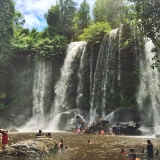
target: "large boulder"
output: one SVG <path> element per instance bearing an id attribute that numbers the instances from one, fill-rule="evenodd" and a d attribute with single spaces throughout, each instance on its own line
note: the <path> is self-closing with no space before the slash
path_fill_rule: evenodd
<path id="1" fill-rule="evenodd" d="M 50 138 L 44 137 L 38 137 L 40 138 L 36 138 L 33 140 L 27 140 L 21 141 L 19 142 L 6 147 L 6 149 L 2 152 L 0 152 L 0 159 L 5 157 L 9 158 L 10 157 L 38 157 L 36 156 L 44 157 L 52 155 L 50 154 L 58 153 L 56 152 L 60 150 L 59 149 L 58 144 Z"/>
<path id="2" fill-rule="evenodd" d="M 125 122 L 131 122 L 129 121 L 137 122 L 141 122 L 141 115 L 140 111 L 136 108 L 121 108 L 119 109 L 118 109 L 108 115 L 105 119 L 106 120 L 107 120 L 111 123 L 118 122 L 116 123 Z"/>

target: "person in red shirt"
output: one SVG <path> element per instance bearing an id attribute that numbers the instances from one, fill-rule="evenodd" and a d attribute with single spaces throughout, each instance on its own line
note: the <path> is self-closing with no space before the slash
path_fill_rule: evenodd
<path id="1" fill-rule="evenodd" d="M 105 133 L 103 129 L 102 129 L 100 133 L 102 135 L 106 134 Z"/>
<path id="2" fill-rule="evenodd" d="M 2 138 L 2 150 L 4 150 L 5 149 L 7 144 L 8 144 L 8 133 L 7 135 L 8 131 L 1 130 L 2 136 L 1 140 Z"/>

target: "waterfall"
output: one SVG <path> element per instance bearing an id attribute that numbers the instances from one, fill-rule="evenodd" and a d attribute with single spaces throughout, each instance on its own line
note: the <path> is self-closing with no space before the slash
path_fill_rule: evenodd
<path id="1" fill-rule="evenodd" d="M 138 94 L 137 99 L 138 104 L 142 113 L 144 124 L 150 125 L 150 124 L 154 123 L 155 129 L 155 133 L 160 133 L 160 115 L 160 91 L 160 75 L 157 69 L 157 68 L 152 69 L 150 66 L 155 62 L 151 59 L 154 57 L 154 53 L 151 53 L 151 50 L 154 46 L 151 40 L 145 44 L 144 54 L 142 54 L 139 62 L 140 64 L 140 85 Z"/>
<path id="2" fill-rule="evenodd" d="M 68 47 L 66 57 L 63 65 L 61 71 L 61 76 L 55 86 L 55 97 L 50 117 L 52 119 L 49 126 L 51 126 L 48 128 L 51 128 L 55 130 L 59 130 L 59 126 L 61 125 L 57 124 L 61 122 L 63 123 L 61 119 L 61 115 L 63 115 L 67 112 L 65 111 L 71 110 L 71 111 L 77 108 L 76 98 L 77 96 L 77 103 L 80 96 L 81 97 L 82 95 L 81 88 L 83 88 L 82 85 L 81 77 L 80 74 L 79 76 L 81 68 L 83 68 L 83 64 L 84 54 L 86 50 L 86 42 L 82 41 L 83 42 L 72 42 Z M 62 128 L 65 129 L 67 128 Z"/>
<path id="3" fill-rule="evenodd" d="M 33 95 L 33 106 L 32 115 L 33 113 L 31 120 L 24 126 L 19 130 L 28 130 L 37 131 L 40 129 L 46 128 L 45 127 L 48 122 L 47 116 L 47 107 L 50 106 L 51 87 L 52 77 L 52 64 L 51 62 L 47 62 L 43 60 L 36 60 L 35 65 L 34 76 Z"/>
<path id="4" fill-rule="evenodd" d="M 112 79 L 112 75 L 109 76 L 109 74 L 113 74 L 115 59 L 115 53 L 116 55 L 115 48 L 116 38 L 118 30 L 118 29 L 112 31 L 104 37 L 104 39 L 101 45 L 100 51 L 98 57 L 96 68 L 94 75 L 94 81 L 92 93 L 91 98 L 90 120 L 90 123 L 96 120 L 100 117 L 102 117 L 102 120 L 105 116 L 106 111 L 105 113 L 106 100 L 107 92 L 109 85 L 111 86 L 110 90 L 112 90 L 112 86 L 113 85 L 109 84 L 110 79 Z M 113 79 L 114 81 L 114 76 Z"/>
<path id="5" fill-rule="evenodd" d="M 150 68 L 154 54 L 150 52 L 153 47 L 151 40 L 143 47 L 139 45 L 139 41 L 135 30 L 129 25 L 125 25 L 112 31 L 105 35 L 100 47 L 100 50 L 96 48 L 93 53 L 87 53 L 87 42 L 73 42 L 69 44 L 63 66 L 58 73 L 60 72 L 60 76 L 53 76 L 53 62 L 46 62 L 42 60 L 37 60 L 35 63 L 34 79 L 33 94 L 33 109 L 32 111 L 33 115 L 31 119 L 24 127 L 20 129 L 21 131 L 25 130 L 36 130 L 43 129 L 43 131 L 69 131 L 73 130 L 75 126 L 75 122 L 81 120 L 86 124 L 86 120 L 90 124 L 94 121 L 99 121 L 99 118 L 112 120 L 114 111 L 121 108 L 125 110 L 127 108 L 138 109 L 135 107 L 139 106 L 142 118 L 146 123 L 150 123 L 154 122 L 155 128 L 155 133 L 158 133 L 160 121 L 159 114 L 160 116 L 160 95 L 159 97 L 160 89 L 160 76 L 156 68 L 154 70 Z M 124 116 L 122 121 L 128 121 L 131 116 Z M 119 117 L 117 121 L 121 120 Z"/>

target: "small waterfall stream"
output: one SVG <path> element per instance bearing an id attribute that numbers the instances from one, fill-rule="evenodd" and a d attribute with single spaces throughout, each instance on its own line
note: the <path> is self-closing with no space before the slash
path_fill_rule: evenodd
<path id="1" fill-rule="evenodd" d="M 154 61 L 152 59 L 154 55 L 154 53 L 151 53 L 151 50 L 154 46 L 151 40 L 145 44 L 145 51 L 141 56 L 139 63 L 140 63 L 140 84 L 137 100 L 139 106 L 142 111 L 142 113 L 144 124 L 150 125 L 150 124 L 154 123 L 155 129 L 155 133 L 160 133 L 160 110 L 160 75 L 157 70 L 157 68 L 152 69 L 150 66 Z"/>
<path id="2" fill-rule="evenodd" d="M 65 115 L 66 117 L 65 113 L 70 114 L 72 114 L 71 122 L 75 117 L 75 115 L 79 114 L 79 110 L 74 111 L 77 107 L 78 98 L 82 96 L 81 87 L 83 87 L 81 77 L 82 76 L 78 75 L 82 73 L 78 72 L 83 68 L 83 59 L 86 48 L 87 43 L 84 41 L 80 42 L 72 42 L 68 47 L 66 56 L 63 67 L 62 66 L 61 72 L 61 76 L 59 80 L 55 86 L 55 99 L 53 104 L 51 113 L 50 115 L 51 121 L 48 128 L 49 129 L 59 130 L 59 126 L 67 126 L 62 124 L 61 125 L 59 124 L 60 122 L 65 123 L 71 123 L 67 121 L 69 120 L 69 119 L 68 114 L 67 116 L 68 119 L 64 120 L 66 122 L 62 122 L 62 116 Z M 63 130 L 67 129 L 62 127 Z M 77 101 L 76 99 L 77 96 Z"/>
<path id="3" fill-rule="evenodd" d="M 40 129 L 45 128 L 47 123 L 48 123 L 47 112 L 47 105 L 51 105 L 47 103 L 50 101 L 51 88 L 52 76 L 52 63 L 41 60 L 37 60 L 35 63 L 34 79 L 33 92 L 33 113 L 32 117 L 28 123 L 23 127 L 19 130 L 28 130 L 37 131 Z"/>
<path id="4" fill-rule="evenodd" d="M 107 92 L 109 89 L 109 87 L 111 87 L 110 90 L 112 90 L 112 86 L 113 85 L 109 84 L 109 79 L 112 79 L 112 75 L 109 76 L 110 73 L 113 72 L 114 68 L 115 61 L 115 57 L 114 55 L 116 54 L 115 49 L 114 43 L 116 43 L 116 38 L 118 29 L 116 29 L 109 33 L 110 34 L 105 35 L 103 42 L 102 42 L 98 58 L 96 66 L 96 68 L 94 76 L 94 81 L 92 93 L 91 98 L 90 120 L 90 123 L 94 121 L 99 119 L 99 117 L 102 117 L 102 120 L 105 116 L 105 112 L 106 100 Z M 114 78 L 113 76 L 113 80 L 114 82 Z"/>

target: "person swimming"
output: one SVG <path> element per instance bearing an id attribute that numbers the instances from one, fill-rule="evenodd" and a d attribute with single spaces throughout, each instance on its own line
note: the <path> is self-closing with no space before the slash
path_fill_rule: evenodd
<path id="1" fill-rule="evenodd" d="M 64 148 L 64 143 L 63 139 L 61 139 L 59 144 L 59 148 L 62 149 Z"/>
<path id="2" fill-rule="evenodd" d="M 124 154 L 128 153 L 122 148 L 120 152 L 120 153 Z"/>
<path id="3" fill-rule="evenodd" d="M 154 155 L 159 155 L 159 154 L 158 150 L 155 150 Z"/>
<path id="4" fill-rule="evenodd" d="M 130 149 L 130 150 L 129 154 L 128 152 L 129 160 L 136 160 L 136 154 L 134 153 L 134 149 Z"/>
<path id="5" fill-rule="evenodd" d="M 36 134 L 36 138 L 38 136 L 42 136 L 42 130 L 38 130 L 40 131 Z"/>
<path id="6" fill-rule="evenodd" d="M 141 153 L 144 153 L 144 149 L 145 148 L 141 147 Z"/>

